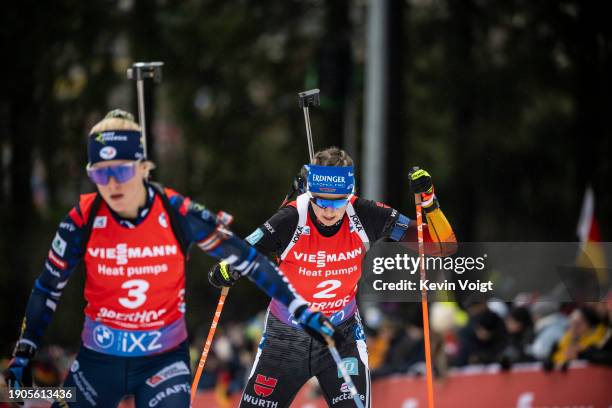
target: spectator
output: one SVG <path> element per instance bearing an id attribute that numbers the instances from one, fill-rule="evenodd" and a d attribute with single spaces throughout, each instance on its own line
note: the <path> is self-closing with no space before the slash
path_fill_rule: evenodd
<path id="1" fill-rule="evenodd" d="M 607 308 L 607 314 L 606 318 L 607 326 L 607 330 L 601 342 L 597 345 L 592 346 L 578 353 L 578 358 L 583 359 L 596 364 L 602 364 L 612 366 L 612 293 L 610 291 L 607 302 L 600 303 Z"/>
<path id="2" fill-rule="evenodd" d="M 373 380 L 374 379 L 396 373 L 406 373 L 412 366 L 425 360 L 424 353 L 423 333 L 422 326 L 410 323 L 407 326 L 397 323 L 391 327 L 393 327 L 389 345 L 383 364 L 379 369 L 373 371 L 371 375 Z"/>
<path id="3" fill-rule="evenodd" d="M 559 342 L 556 350 L 552 356 L 552 361 L 556 367 L 561 368 L 571 361 L 578 358 L 578 354 L 592 347 L 598 347 L 603 340 L 606 334 L 606 329 L 604 325 L 600 323 L 599 317 L 593 309 L 586 306 L 582 306 L 571 313 L 570 318 L 570 324 L 568 329 Z"/>
<path id="4" fill-rule="evenodd" d="M 458 334 L 459 342 L 459 350 L 453 365 L 460 366 L 468 364 L 486 364 L 497 362 L 505 344 L 506 331 L 503 320 L 495 313 L 491 311 L 485 303 L 475 303 L 466 308 L 470 317 L 467 326 L 461 329 Z"/>
<path id="5" fill-rule="evenodd" d="M 532 341 L 534 336 L 533 331 L 533 324 L 531 316 L 528 309 L 524 307 L 516 307 L 511 310 L 505 320 L 505 326 L 508 334 L 506 346 L 502 354 L 501 361 L 502 368 L 509 369 L 513 363 L 532 361 L 533 359 L 529 353 L 528 348 Z"/>
<path id="6" fill-rule="evenodd" d="M 372 373 L 376 371 L 383 366 L 391 341 L 395 334 L 396 330 L 395 325 L 386 318 L 375 331 L 371 331 L 370 335 L 367 338 L 367 342 L 369 353 L 369 365 Z"/>
<path id="7" fill-rule="evenodd" d="M 554 346 L 561 338 L 567 329 L 569 323 L 566 316 L 559 312 L 559 306 L 557 303 L 545 300 L 533 304 L 531 308 L 532 317 L 534 322 L 534 327 L 535 337 L 533 342 L 529 348 L 529 352 L 535 359 L 544 360 L 548 358 L 551 353 Z"/>

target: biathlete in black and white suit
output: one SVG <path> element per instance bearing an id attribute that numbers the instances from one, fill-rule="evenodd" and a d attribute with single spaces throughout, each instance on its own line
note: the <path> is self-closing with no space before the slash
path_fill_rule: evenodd
<path id="1" fill-rule="evenodd" d="M 355 196 L 353 160 L 343 151 L 337 148 L 329 148 L 316 153 L 314 163 L 308 166 L 306 191 L 282 208 L 246 239 L 263 253 L 275 253 L 280 261 L 279 267 L 295 288 L 315 309 L 320 310 L 328 317 L 344 340 L 337 348 L 366 408 L 371 405 L 368 357 L 364 333 L 355 298 L 362 271 L 362 260 L 371 243 L 383 238 L 395 241 L 416 241 L 415 222 L 384 204 Z M 302 385 L 313 376 L 317 378 L 330 407 L 353 407 L 354 403 L 347 387 L 325 345 L 309 337 L 292 318 L 286 307 L 273 299 L 269 307 L 265 331 L 248 382 L 241 399 L 241 407 L 263 406 L 277 408 L 289 406 Z M 416 168 L 410 174 L 412 191 L 420 193 L 428 225 L 424 229 L 426 241 L 440 244 L 439 253 L 444 254 L 456 241 L 452 228 L 439 207 L 429 174 L 424 170 Z M 211 283 L 217 286 L 231 286 L 238 277 L 222 263 L 212 269 L 209 276 Z"/>

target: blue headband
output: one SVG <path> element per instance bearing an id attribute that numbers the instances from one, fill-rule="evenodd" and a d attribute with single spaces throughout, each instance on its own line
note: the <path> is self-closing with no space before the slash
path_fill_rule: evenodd
<path id="1" fill-rule="evenodd" d="M 308 191 L 313 193 L 338 194 L 349 194 L 353 193 L 355 183 L 353 166 L 329 166 L 307 165 L 308 175 L 307 183 Z"/>
<path id="2" fill-rule="evenodd" d="M 112 160 L 140 160 L 145 159 L 144 154 L 144 150 L 140 131 L 126 130 L 118 130 L 116 131 L 107 131 L 95 133 L 90 135 L 88 145 L 88 159 L 90 165 L 103 161 Z"/>

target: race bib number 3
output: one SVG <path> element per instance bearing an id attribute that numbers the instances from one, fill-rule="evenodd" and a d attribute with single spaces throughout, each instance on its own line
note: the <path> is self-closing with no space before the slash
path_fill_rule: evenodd
<path id="1" fill-rule="evenodd" d="M 133 309 L 137 308 L 141 306 L 146 302 L 147 298 L 146 293 L 150 286 L 148 282 L 144 280 L 137 279 L 127 281 L 122 284 L 121 288 L 128 290 L 127 297 L 122 297 L 118 299 L 119 303 L 126 308 Z"/>

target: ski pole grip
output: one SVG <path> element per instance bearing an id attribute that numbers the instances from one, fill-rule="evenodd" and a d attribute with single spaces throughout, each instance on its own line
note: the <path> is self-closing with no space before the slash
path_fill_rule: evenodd
<path id="1" fill-rule="evenodd" d="M 299 103 L 300 108 L 306 108 L 312 106 L 320 106 L 320 89 L 310 89 L 312 90 L 305 91 L 298 93 L 298 97 Z"/>

